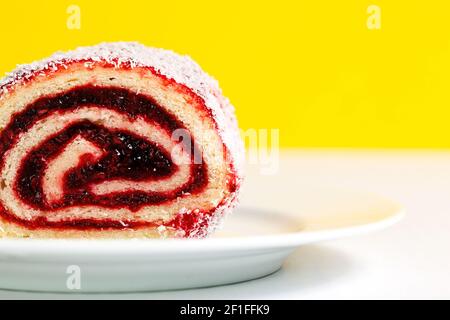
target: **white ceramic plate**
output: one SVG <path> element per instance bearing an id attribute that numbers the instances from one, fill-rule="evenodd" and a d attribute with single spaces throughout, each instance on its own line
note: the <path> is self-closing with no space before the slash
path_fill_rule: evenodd
<path id="1" fill-rule="evenodd" d="M 299 191 L 296 204 L 287 206 L 292 210 L 283 209 L 278 211 L 265 205 L 263 209 L 242 207 L 227 219 L 223 229 L 212 238 L 201 240 L 41 240 L 30 239 L 14 240 L 0 240 L 0 288 L 21 290 L 95 292 L 128 292 L 192 288 L 225 284 L 258 278 L 278 270 L 287 256 L 296 248 L 304 244 L 364 233 L 390 226 L 402 217 L 403 211 L 399 205 L 376 195 L 339 190 L 314 190 L 310 191 Z"/>

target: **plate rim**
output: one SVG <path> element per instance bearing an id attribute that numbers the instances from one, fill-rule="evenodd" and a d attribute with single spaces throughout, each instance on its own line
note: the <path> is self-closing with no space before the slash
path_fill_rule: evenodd
<path id="1" fill-rule="evenodd" d="M 132 255 L 139 253 L 152 253 L 157 254 L 222 252 L 227 251 L 239 252 L 255 250 L 264 250 L 286 248 L 294 248 L 304 244 L 365 234 L 392 226 L 404 218 L 406 210 L 396 203 L 396 211 L 376 221 L 362 224 L 320 230 L 289 232 L 280 234 L 262 235 L 243 237 L 211 238 L 201 239 L 143 239 L 139 238 L 123 239 L 40 239 L 36 238 L 30 239 L 0 238 L 0 254 L 10 254 L 19 255 L 34 254 L 57 255 L 61 254 L 66 255 L 69 250 L 71 254 L 100 254 L 107 255 L 111 254 Z M 389 200 L 391 204 L 395 203 Z"/>

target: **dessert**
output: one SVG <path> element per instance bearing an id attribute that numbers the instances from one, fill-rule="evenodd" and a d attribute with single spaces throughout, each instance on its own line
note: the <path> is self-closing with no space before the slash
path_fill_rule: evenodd
<path id="1" fill-rule="evenodd" d="M 232 105 L 222 95 L 217 83 L 189 58 L 166 50 L 151 48 L 135 43 L 105 43 L 96 46 L 79 48 L 68 53 L 57 53 L 48 59 L 19 67 L 0 82 L 0 237 L 191 237 L 205 237 L 217 228 L 223 218 L 235 205 L 242 179 L 242 163 L 243 149 Z"/>

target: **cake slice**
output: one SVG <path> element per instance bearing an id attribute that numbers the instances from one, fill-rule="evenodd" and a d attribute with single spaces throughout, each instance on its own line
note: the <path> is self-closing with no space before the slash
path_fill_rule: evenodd
<path id="1" fill-rule="evenodd" d="M 243 150 L 233 109 L 228 100 L 223 97 L 216 81 L 203 72 L 190 58 L 166 50 L 151 48 L 135 43 L 107 43 L 79 49 L 66 53 L 58 53 L 42 61 L 20 66 L 0 82 L 0 237 L 79 237 L 83 238 L 168 237 L 204 237 L 211 233 L 235 204 L 242 179 L 242 162 Z"/>

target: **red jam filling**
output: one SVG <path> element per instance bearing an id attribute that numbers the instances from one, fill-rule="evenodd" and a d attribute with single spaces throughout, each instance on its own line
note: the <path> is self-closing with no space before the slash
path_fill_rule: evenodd
<path id="1" fill-rule="evenodd" d="M 118 192 L 113 194 L 99 195 L 91 193 L 88 185 L 114 179 L 122 179 L 140 181 L 157 180 L 171 176 L 179 168 L 172 162 L 169 154 L 151 142 L 128 131 L 110 129 L 98 123 L 80 119 L 80 121 L 69 124 L 61 131 L 42 142 L 27 153 L 20 166 L 15 183 L 15 194 L 25 203 L 36 209 L 50 211 L 72 206 L 94 205 L 107 208 L 119 208 L 124 207 L 134 211 L 146 205 L 162 204 L 175 199 L 185 193 L 194 194 L 203 190 L 207 184 L 207 168 L 203 160 L 200 165 L 192 163 L 189 182 L 175 190 L 165 193 L 133 191 Z M 0 134 L 0 167 L 4 166 L 4 155 L 17 141 L 19 136 L 28 130 L 38 121 L 58 111 L 70 111 L 80 107 L 92 105 L 116 111 L 133 119 L 140 117 L 150 122 L 155 122 L 170 134 L 175 130 L 185 128 L 175 117 L 167 112 L 148 96 L 134 93 L 125 89 L 113 87 L 98 87 L 87 85 L 52 96 L 43 97 L 30 104 L 21 112 L 14 114 L 11 121 Z M 46 202 L 42 184 L 43 176 L 49 160 L 56 158 L 76 136 L 80 136 L 102 149 L 105 153 L 100 159 L 94 160 L 89 157 L 82 158 L 79 165 L 66 173 L 63 181 L 64 195 L 62 199 L 50 204 Z M 48 227 L 85 229 L 90 228 L 124 228 L 123 224 L 115 221 L 88 219 L 57 222 L 49 222 L 44 216 L 31 221 L 18 221 L 5 209 L 1 207 L 0 215 L 33 228 Z M 190 145 L 192 155 L 199 154 L 195 142 Z"/>

